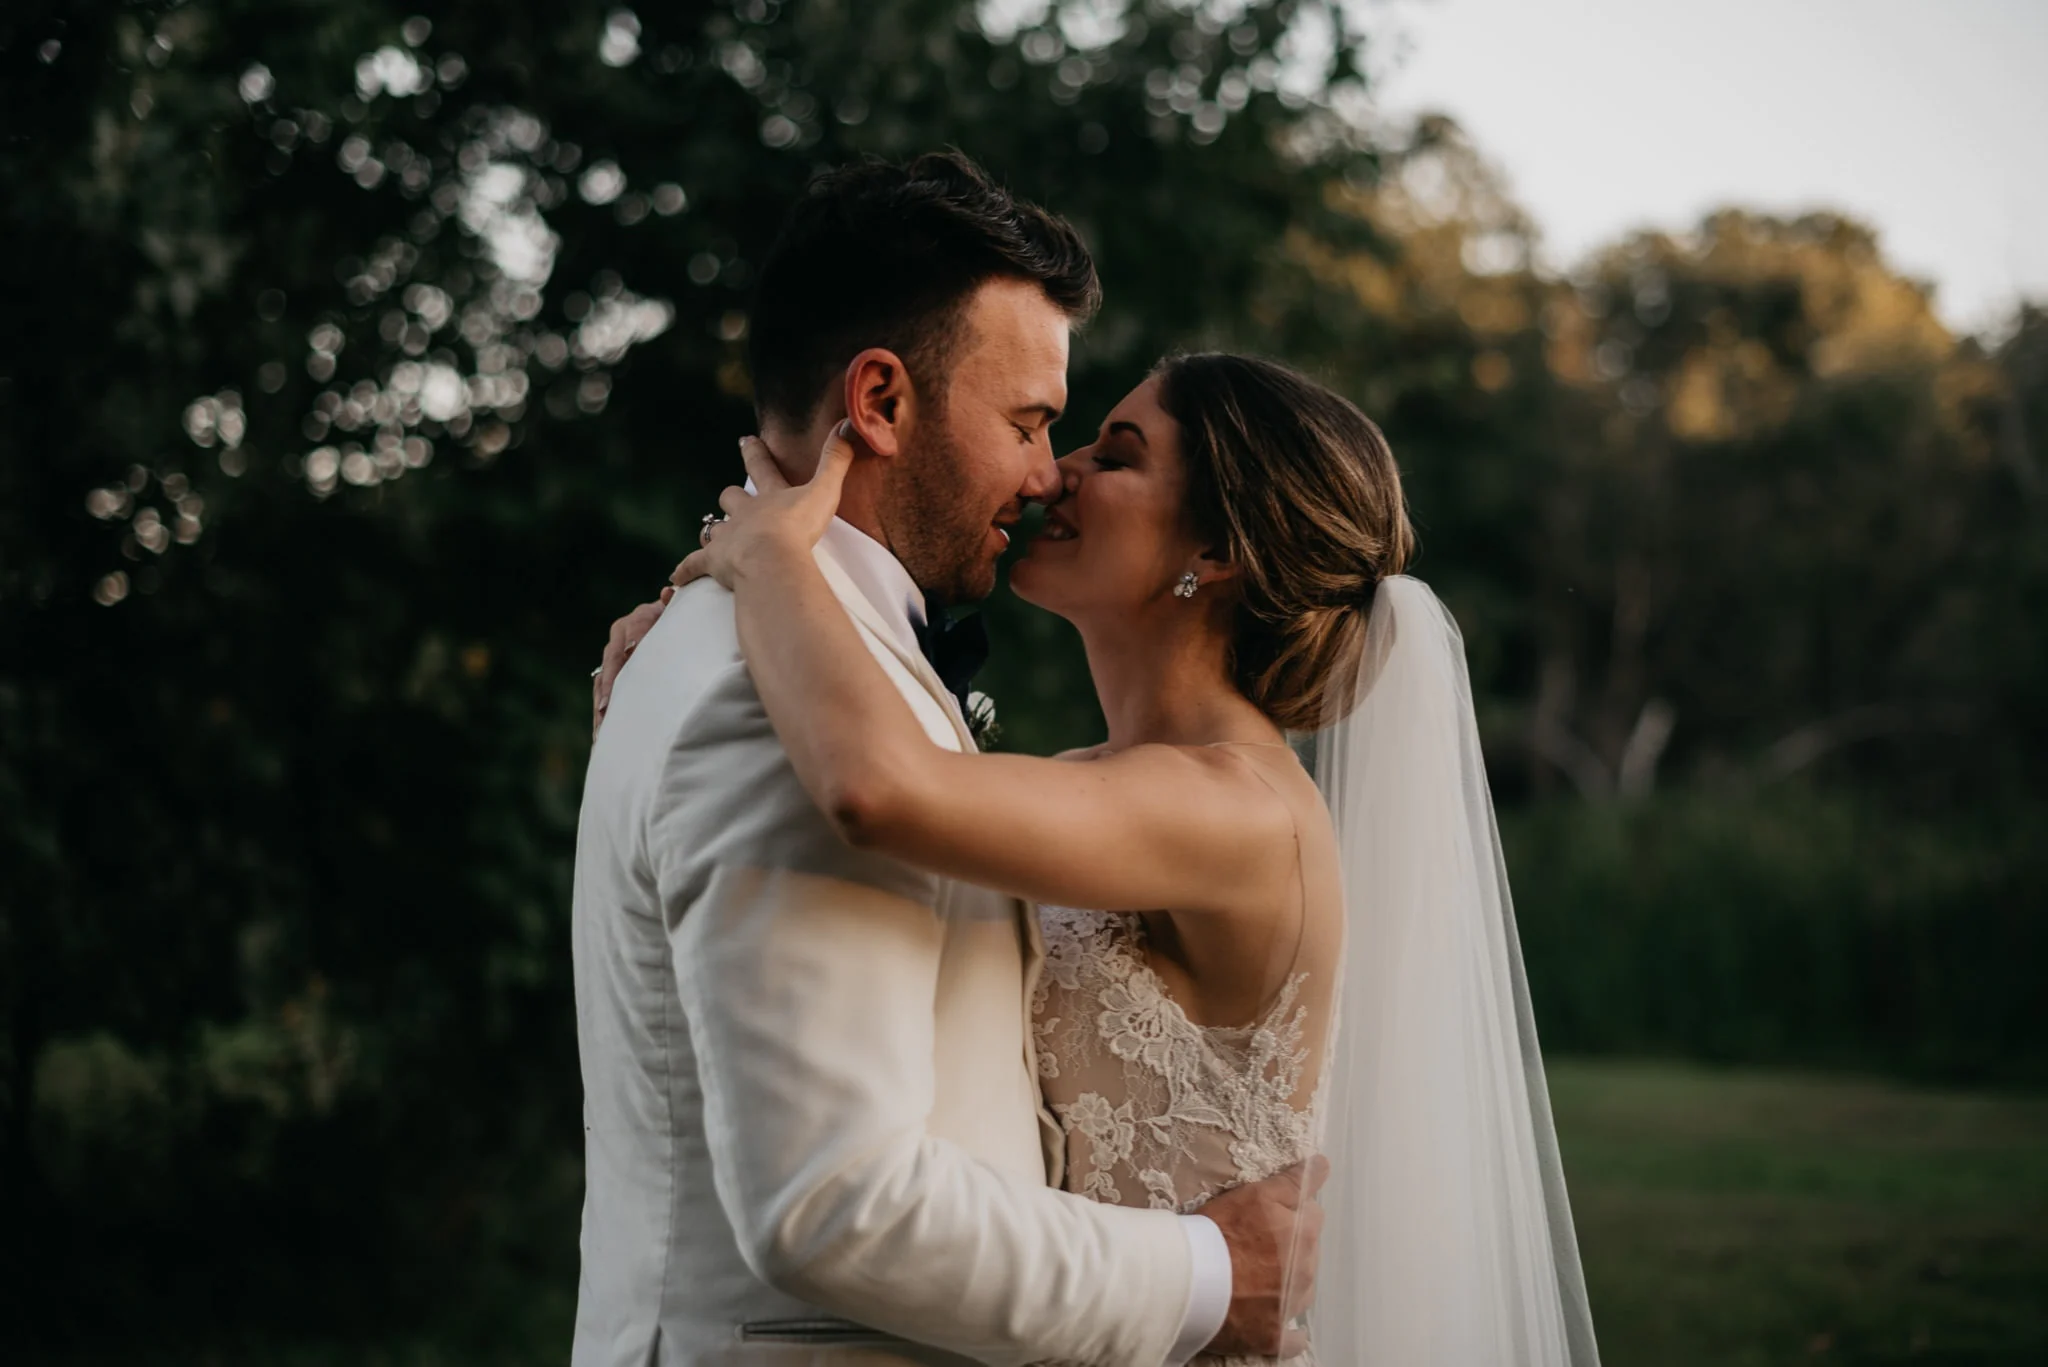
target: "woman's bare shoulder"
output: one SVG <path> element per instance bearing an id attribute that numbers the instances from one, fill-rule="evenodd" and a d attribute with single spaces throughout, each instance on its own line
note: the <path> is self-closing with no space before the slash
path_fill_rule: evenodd
<path id="1" fill-rule="evenodd" d="M 1057 753 L 1052 758 L 1057 761 L 1070 762 L 1082 762 L 1101 758 L 1110 751 L 1106 742 L 1097 745 L 1072 749 Z"/>

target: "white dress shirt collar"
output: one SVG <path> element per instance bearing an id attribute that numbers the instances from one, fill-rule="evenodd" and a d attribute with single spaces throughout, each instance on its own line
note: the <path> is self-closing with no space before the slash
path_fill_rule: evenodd
<path id="1" fill-rule="evenodd" d="M 897 642 L 909 653 L 922 653 L 913 627 L 927 624 L 925 596 L 908 571 L 887 547 L 842 518 L 834 517 L 818 544 L 848 577 L 896 634 Z M 754 481 L 749 477 L 743 486 L 748 494 L 757 493 Z"/>
<path id="2" fill-rule="evenodd" d="M 925 596 L 903 564 L 878 541 L 846 521 L 835 517 L 826 529 L 819 544 L 896 633 L 898 642 L 907 651 L 916 655 L 920 650 L 913 627 L 926 624 Z"/>

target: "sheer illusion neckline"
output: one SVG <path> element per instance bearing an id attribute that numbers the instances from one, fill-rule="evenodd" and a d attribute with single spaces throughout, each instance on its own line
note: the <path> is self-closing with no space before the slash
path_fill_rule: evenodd
<path id="1" fill-rule="evenodd" d="M 1170 980 L 1152 963 L 1149 948 L 1150 934 L 1142 920 L 1146 912 L 1105 912 L 1047 905 L 1046 911 L 1106 917 L 1123 923 L 1122 947 L 1130 962 L 1148 979 L 1170 1011 L 1189 1030 L 1240 1040 L 1257 1032 L 1278 1004 L 1301 987 L 1300 958 L 1307 934 L 1307 893 L 1299 815 L 1275 782 L 1258 764 L 1240 759 L 1287 812 L 1294 849 L 1296 940 L 1281 980 L 1262 1001 L 1252 1020 L 1242 1024 L 1212 1025 L 1195 1020 L 1186 1007 L 1175 995 Z M 1223 740 L 1188 747 L 1224 749 L 1255 748 L 1294 750 L 1287 742 Z M 1169 908 L 1150 908 L 1146 910 L 1171 917 Z M 1092 758 L 1103 758 L 1118 752 L 1105 748 Z"/>
<path id="2" fill-rule="evenodd" d="M 1289 742 L 1270 742 L 1226 740 L 1189 745 L 1183 748 L 1272 748 L 1294 750 Z M 1074 753 L 1086 753 L 1089 759 L 1098 759 L 1112 757 L 1134 747 L 1113 748 L 1106 742 L 1087 751 Z"/>
<path id="3" fill-rule="evenodd" d="M 1306 1074 L 1314 1052 L 1306 1039 L 1312 1012 L 1300 999 L 1306 974 L 1297 975 L 1250 1023 L 1218 1026 L 1193 1022 L 1143 955 L 1143 923 L 1115 913 L 1046 908 L 1047 963 L 1032 993 L 1032 1026 L 1040 1084 L 1065 1138 L 1064 1188 L 1100 1202 L 1167 1210 L 1192 1211 L 1220 1191 L 1269 1176 L 1306 1156 L 1312 1146 L 1320 1083 Z"/>
<path id="4" fill-rule="evenodd" d="M 1113 942 L 1118 941 L 1133 971 L 1143 975 L 1158 994 L 1163 1009 L 1178 1019 L 1179 1024 L 1202 1035 L 1217 1036 L 1238 1043 L 1269 1027 L 1274 1013 L 1290 1002 L 1308 976 L 1299 968 L 1299 942 L 1280 985 L 1262 1001 L 1251 1020 L 1240 1024 L 1209 1024 L 1195 1019 L 1174 992 L 1172 983 L 1150 962 L 1150 934 L 1141 915 L 1119 916 L 1115 913 L 1090 913 L 1108 918 Z"/>

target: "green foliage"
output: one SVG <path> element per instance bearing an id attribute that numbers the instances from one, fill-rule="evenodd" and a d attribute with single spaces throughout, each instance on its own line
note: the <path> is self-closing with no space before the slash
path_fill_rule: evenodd
<path id="1" fill-rule="evenodd" d="M 1872 801 L 1798 787 L 1749 793 L 1681 792 L 1627 807 L 1549 803 L 1509 815 L 1503 826 L 1524 949 L 1546 1048 L 1568 1052 L 1679 1055 L 1726 1061 L 1797 1062 L 1952 1079 L 2048 1083 L 2048 1004 L 2028 985 L 2048 948 L 2048 922 L 2040 915 L 2039 890 L 2048 878 L 2048 813 L 2037 807 L 1943 822 L 1900 817 Z"/>
<path id="2" fill-rule="evenodd" d="M 344 1324 L 369 1337 L 522 1268 L 569 1275 L 578 1121 L 566 947 L 567 873 L 587 725 L 586 673 L 609 619 L 660 583 L 717 487 L 738 473 L 732 440 L 751 423 L 739 353 L 752 268 L 786 205 L 820 163 L 956 143 L 1083 224 L 1124 286 L 1074 378 L 1077 403 L 1097 410 L 1159 351 L 1234 307 L 1289 223 L 1320 222 L 1348 242 L 1370 234 L 1325 209 L 1324 186 L 1370 168 L 1368 150 L 1329 116 L 1325 92 L 1352 67 L 1335 5 L 1297 0 L 1221 25 L 1165 5 L 1073 41 L 1054 20 L 994 37 L 948 0 L 669 5 L 636 17 L 607 5 L 276 6 L 248 0 L 123 4 L 12 7 L 0 21 L 9 328 L 0 377 L 0 1017 L 0 1284 L 38 1312 L 8 1318 L 41 1336 L 199 1344 L 291 1324 Z M 1273 57 L 1285 30 L 1336 21 L 1332 59 L 1284 73 Z M 1085 697 L 1070 669 L 1046 692 Z"/>

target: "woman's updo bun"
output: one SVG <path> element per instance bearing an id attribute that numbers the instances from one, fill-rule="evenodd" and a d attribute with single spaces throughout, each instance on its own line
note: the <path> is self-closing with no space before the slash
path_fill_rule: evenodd
<path id="1" fill-rule="evenodd" d="M 1377 426 L 1348 400 L 1282 365 L 1252 357 L 1207 352 L 1168 358 L 1158 366 L 1161 405 L 1178 422 L 1188 477 L 1187 507 L 1195 532 L 1236 566 L 1239 603 L 1231 665 L 1237 686 L 1278 725 L 1293 732 L 1315 730 L 1331 719 L 1334 696 L 1348 690 L 1351 669 L 1361 655 L 1374 590 L 1380 579 L 1403 571 L 1415 541 L 1391 448 Z"/>

